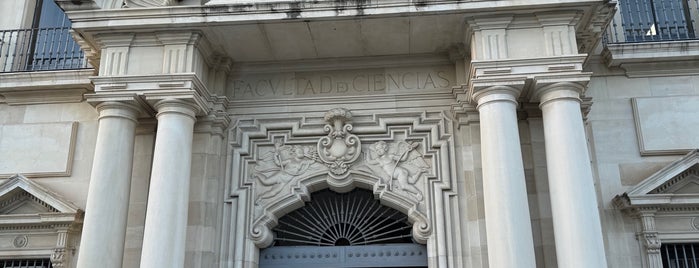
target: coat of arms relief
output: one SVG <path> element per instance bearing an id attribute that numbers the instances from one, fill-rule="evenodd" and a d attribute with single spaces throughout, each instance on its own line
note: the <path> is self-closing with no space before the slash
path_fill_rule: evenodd
<path id="1" fill-rule="evenodd" d="M 327 112 L 324 117 L 326 124 L 323 128 L 327 135 L 318 139 L 315 145 L 286 143 L 284 138 L 277 138 L 273 143 L 273 147 L 260 152 L 251 170 L 251 178 L 255 186 L 255 207 L 264 207 L 278 198 L 290 195 L 297 180 L 313 175 L 324 174 L 331 180 L 340 184 L 349 180 L 352 173 L 370 174 L 377 179 L 374 188 L 400 195 L 416 204 L 421 203 L 424 198 L 423 185 L 431 167 L 427 158 L 421 153 L 422 147 L 420 142 L 400 140 L 396 141 L 374 141 L 363 148 L 361 139 L 352 133 L 353 127 L 351 123 L 352 115 L 348 109 L 336 108 Z"/>

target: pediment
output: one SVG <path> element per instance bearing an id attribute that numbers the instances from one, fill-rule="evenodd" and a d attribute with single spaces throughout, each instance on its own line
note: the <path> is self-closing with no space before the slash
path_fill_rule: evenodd
<path id="1" fill-rule="evenodd" d="M 680 159 L 671 163 L 642 181 L 626 193 L 619 195 L 614 199 L 618 207 L 622 208 L 626 207 L 653 206 L 699 206 L 699 150 L 694 150 Z"/>
<path id="2" fill-rule="evenodd" d="M 0 224 L 8 223 L 21 224 L 31 224 L 57 222 L 65 221 L 72 222 L 82 218 L 82 210 L 78 207 L 59 195 L 32 181 L 21 175 L 15 175 L 10 178 L 0 186 Z"/>

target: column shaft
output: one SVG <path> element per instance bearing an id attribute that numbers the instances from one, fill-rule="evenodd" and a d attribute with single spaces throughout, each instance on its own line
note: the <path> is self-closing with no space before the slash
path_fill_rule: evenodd
<path id="1" fill-rule="evenodd" d="M 577 268 L 575 267 L 607 267 L 596 195 L 594 187 L 589 156 L 580 108 L 579 88 L 573 87 L 560 87 L 546 91 L 542 94 L 540 106 L 543 112 L 543 116 L 549 189 L 550 194 L 557 255 L 559 267 Z"/>
<path id="2" fill-rule="evenodd" d="M 148 200 L 142 252 L 140 267 L 159 267 L 180 268 L 184 266 L 186 232 L 188 212 L 188 202 L 193 134 L 193 126 L 195 122 L 195 108 L 186 103 L 172 100 L 164 100 L 155 105 L 158 112 L 157 118 L 158 122 Z"/>
<path id="3" fill-rule="evenodd" d="M 133 157 L 136 121 L 138 113 L 137 107 L 122 103 L 114 102 L 106 102 L 96 106 L 100 114 L 98 126 L 98 131 L 92 168 L 79 253 L 77 267 L 82 268 L 102 267 L 107 268 L 122 268 L 122 262 L 127 220 Z"/>
<path id="4" fill-rule="evenodd" d="M 481 150 L 483 166 L 483 183 L 489 266 L 496 268 L 505 268 L 514 267 L 531 268 L 536 267 L 532 233 L 523 165 L 516 113 L 517 102 L 514 95 L 510 93 L 491 93 L 478 99 L 478 108 L 480 116 L 481 144 Z"/>

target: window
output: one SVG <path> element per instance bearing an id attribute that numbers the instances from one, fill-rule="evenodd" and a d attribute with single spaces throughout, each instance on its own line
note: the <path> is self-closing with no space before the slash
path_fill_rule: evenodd
<path id="1" fill-rule="evenodd" d="M 84 67 L 83 53 L 78 45 L 72 38 L 70 32 L 71 24 L 64 12 L 53 0 L 37 0 L 33 20 L 32 28 L 26 29 L 0 30 L 0 72 L 75 69 Z"/>
<path id="2" fill-rule="evenodd" d="M 692 244 L 662 244 L 661 248 L 661 252 L 663 267 L 668 268 L 699 268 L 699 243 Z"/>
<path id="3" fill-rule="evenodd" d="M 53 267 L 49 259 L 21 259 L 17 260 L 0 260 L 0 268 L 51 268 Z"/>
<path id="4" fill-rule="evenodd" d="M 698 0 L 619 0 L 618 5 L 618 12 L 617 16 L 610 26 L 610 32 L 607 38 L 607 42 L 613 43 L 681 40 L 692 39 L 696 38 L 695 27 L 694 23 L 697 12 Z"/>
<path id="5" fill-rule="evenodd" d="M 33 37 L 36 41 L 32 43 L 30 51 L 31 58 L 27 67 L 28 70 L 64 69 L 75 64 L 79 64 L 82 60 L 81 50 L 72 38 L 69 32 L 71 23 L 63 11 L 53 0 L 38 0 L 34 18 L 34 27 Z"/>

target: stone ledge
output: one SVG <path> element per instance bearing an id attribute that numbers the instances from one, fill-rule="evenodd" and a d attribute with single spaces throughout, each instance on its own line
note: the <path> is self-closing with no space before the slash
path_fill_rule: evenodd
<path id="1" fill-rule="evenodd" d="M 627 76 L 632 77 L 662 76 L 675 75 L 688 75 L 699 74 L 699 40 L 682 40 L 680 41 L 633 43 L 607 44 L 602 53 L 603 60 L 608 67 L 619 67 L 625 70 Z"/>
<path id="2" fill-rule="evenodd" d="M 94 69 L 82 69 L 78 70 L 45 71 L 5 73 L 0 74 L 0 103 L 6 103 L 10 105 L 41 104 L 53 103 L 82 102 L 84 93 L 93 92 L 93 86 L 89 78 L 94 73 Z"/>

